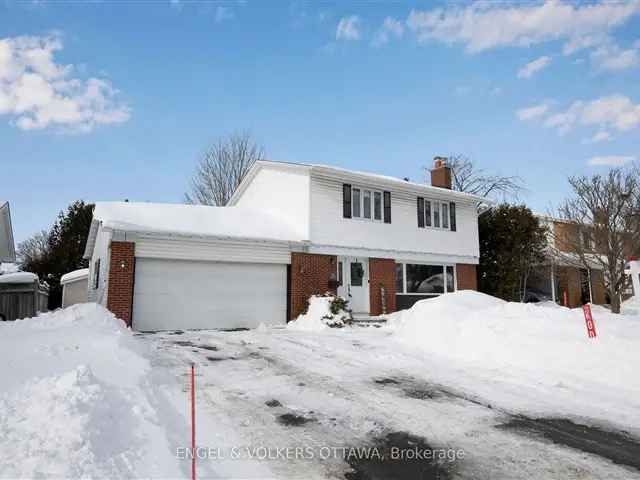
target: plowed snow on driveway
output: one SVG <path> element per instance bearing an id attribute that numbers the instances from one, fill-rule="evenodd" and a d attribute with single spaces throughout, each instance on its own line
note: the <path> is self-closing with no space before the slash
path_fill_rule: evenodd
<path id="1" fill-rule="evenodd" d="M 596 416 L 570 415 L 571 405 L 590 399 L 576 399 L 576 391 L 564 392 L 561 387 L 551 394 L 547 385 L 529 384 L 489 370 L 471 370 L 405 345 L 399 348 L 388 329 L 356 327 L 318 332 L 302 332 L 276 328 L 234 332 L 167 332 L 136 335 L 153 349 L 152 368 L 171 372 L 183 388 L 175 391 L 168 380 L 166 392 L 172 392 L 174 406 L 184 412 L 184 422 L 188 421 L 188 369 L 192 363 L 196 365 L 198 470 L 201 477 L 265 478 L 440 478 L 506 479 L 557 478 L 640 478 L 640 452 L 637 424 L 626 431 L 621 422 L 607 418 L 604 401 L 589 411 Z M 171 445 L 183 471 L 189 472 L 189 437 Z M 637 399 L 630 399 L 625 411 L 640 410 Z"/>

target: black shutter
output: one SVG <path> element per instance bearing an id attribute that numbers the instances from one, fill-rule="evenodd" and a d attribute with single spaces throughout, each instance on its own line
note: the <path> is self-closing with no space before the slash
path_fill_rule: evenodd
<path id="1" fill-rule="evenodd" d="M 389 191 L 384 191 L 383 193 L 384 215 L 384 223 L 391 223 L 391 195 Z"/>
<path id="2" fill-rule="evenodd" d="M 449 206 L 450 222 L 450 230 L 452 231 L 456 231 L 457 227 L 456 226 L 456 204 L 452 201 Z"/>
<path id="3" fill-rule="evenodd" d="M 424 228 L 425 226 L 424 204 L 424 198 L 422 197 L 417 197 L 417 216 L 418 228 Z"/>
<path id="4" fill-rule="evenodd" d="M 343 218 L 352 218 L 351 195 L 351 184 L 343 184 Z"/>

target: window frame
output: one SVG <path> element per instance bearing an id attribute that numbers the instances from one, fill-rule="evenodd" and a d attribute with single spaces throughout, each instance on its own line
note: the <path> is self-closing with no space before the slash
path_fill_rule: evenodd
<path id="1" fill-rule="evenodd" d="M 458 290 L 457 285 L 457 272 L 454 263 L 443 263 L 423 262 L 412 261 L 408 262 L 396 262 L 396 265 L 402 265 L 402 283 L 403 291 L 401 292 L 396 291 L 396 295 L 422 296 L 426 298 L 432 298 L 447 293 L 452 293 Z M 445 278 L 444 285 L 444 293 L 431 293 L 407 292 L 407 279 L 406 266 L 407 264 L 416 265 L 425 265 L 429 266 L 442 267 Z M 447 267 L 452 267 L 453 273 L 453 291 L 450 292 L 448 288 L 446 279 Z"/>
<path id="2" fill-rule="evenodd" d="M 422 213 L 424 220 L 424 227 L 422 227 L 418 224 L 418 229 L 432 229 L 440 231 L 446 231 L 457 232 L 457 221 L 452 223 L 452 215 L 456 215 L 455 202 L 431 199 L 427 197 L 418 196 L 417 199 L 423 199 L 423 209 Z M 437 219 L 438 226 L 435 226 L 436 220 Z M 453 209 L 450 207 L 454 205 Z"/>
<path id="3" fill-rule="evenodd" d="M 373 188 L 357 185 L 351 185 L 351 219 L 369 222 L 380 223 L 384 223 L 384 191 Z M 369 208 L 370 218 L 364 217 L 365 209 L 365 191 L 369 193 Z M 379 195 L 380 203 L 380 208 L 379 212 L 380 218 L 376 218 L 375 199 L 377 194 Z M 359 216 L 355 216 L 355 198 L 354 191 L 358 190 L 358 202 Z"/>

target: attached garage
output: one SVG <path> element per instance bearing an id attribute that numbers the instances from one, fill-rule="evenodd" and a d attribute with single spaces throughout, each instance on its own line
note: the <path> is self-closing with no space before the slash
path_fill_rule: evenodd
<path id="1" fill-rule="evenodd" d="M 133 300 L 133 328 L 142 331 L 177 329 L 254 328 L 261 324 L 282 324 L 286 323 L 287 281 L 287 266 L 282 264 L 202 261 L 148 258 L 136 258 Z"/>

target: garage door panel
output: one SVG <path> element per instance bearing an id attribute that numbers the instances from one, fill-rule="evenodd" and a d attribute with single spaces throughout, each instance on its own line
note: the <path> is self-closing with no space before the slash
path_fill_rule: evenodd
<path id="1" fill-rule="evenodd" d="M 286 265 L 270 264 L 208 262 L 138 258 L 136 264 L 133 316 L 133 327 L 138 330 L 229 328 L 255 328 L 262 322 L 266 324 L 284 324 L 286 315 Z"/>

